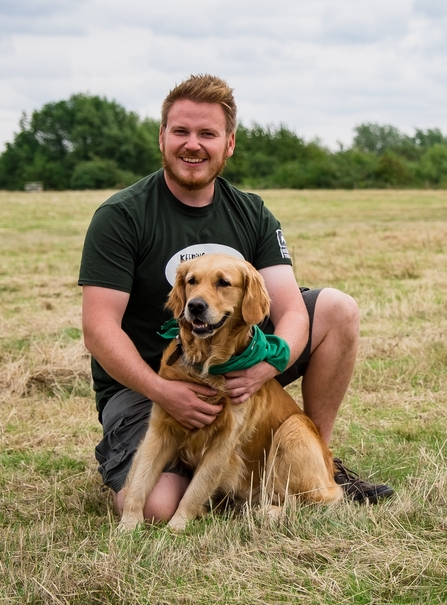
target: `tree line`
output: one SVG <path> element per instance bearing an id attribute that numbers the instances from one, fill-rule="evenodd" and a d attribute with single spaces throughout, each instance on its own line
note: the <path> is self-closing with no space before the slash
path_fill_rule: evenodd
<path id="1" fill-rule="evenodd" d="M 0 189 L 23 190 L 26 182 L 41 181 L 46 190 L 122 188 L 161 167 L 161 157 L 158 145 L 159 121 L 152 119 L 142 119 L 134 112 L 130 112 L 117 103 L 98 96 L 75 94 L 67 100 L 47 104 L 29 116 L 24 114 L 19 124 L 19 131 L 0 156 Z M 439 129 L 416 130 L 413 136 L 405 135 L 393 126 L 368 123 L 356 126 L 351 147 L 330 151 L 318 140 L 306 142 L 285 126 L 238 125 L 236 152 L 228 161 L 223 175 L 231 182 L 245 188 L 422 188 L 447 188 L 447 139 Z"/>

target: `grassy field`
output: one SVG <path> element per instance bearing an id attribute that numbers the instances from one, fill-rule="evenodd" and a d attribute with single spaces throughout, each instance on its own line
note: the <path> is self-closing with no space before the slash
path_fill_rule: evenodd
<path id="1" fill-rule="evenodd" d="M 118 537 L 109 494 L 101 485 L 92 450 L 100 436 L 89 378 L 89 359 L 81 341 L 80 290 L 76 284 L 83 237 L 93 211 L 105 198 L 105 192 L 25 193 L 0 193 L 0 367 L 0 604 L 142 604 L 152 605 L 269 604 L 445 604 L 447 599 L 447 191 L 265 191 L 261 195 L 281 221 L 293 257 L 296 275 L 300 285 L 338 287 L 353 295 L 360 306 L 362 322 L 360 350 L 354 378 L 337 421 L 332 446 L 334 453 L 363 476 L 390 483 L 397 491 L 397 498 L 377 506 L 359 506 L 347 502 L 335 508 L 305 507 L 290 511 L 283 521 L 273 525 L 257 511 L 212 516 L 193 523 L 183 535 L 173 535 L 164 527 L 149 527 L 131 536 Z M 298 384 L 291 391 L 299 399 Z"/>

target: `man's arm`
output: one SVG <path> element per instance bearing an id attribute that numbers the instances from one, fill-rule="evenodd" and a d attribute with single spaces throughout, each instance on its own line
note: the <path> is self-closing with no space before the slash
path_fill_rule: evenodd
<path id="1" fill-rule="evenodd" d="M 123 385 L 144 395 L 158 404 L 187 428 L 200 428 L 211 423 L 220 411 L 222 406 L 211 405 L 198 398 L 198 394 L 209 396 L 215 395 L 215 391 L 202 385 L 176 381 L 168 381 L 158 376 L 142 358 L 131 340 L 121 328 L 122 319 L 129 300 L 129 294 L 111 289 L 93 286 L 84 286 L 82 311 L 84 340 L 87 348 L 108 374 Z"/>
<path id="2" fill-rule="evenodd" d="M 270 319 L 275 327 L 275 335 L 282 337 L 290 346 L 290 355 L 289 366 L 295 362 L 304 350 L 309 338 L 309 319 L 306 307 L 294 275 L 292 267 L 287 265 L 278 265 L 259 270 L 265 282 L 271 301 Z"/>
<path id="3" fill-rule="evenodd" d="M 308 314 L 291 266 L 285 265 L 278 265 L 259 270 L 265 282 L 271 301 L 270 317 L 275 327 L 275 335 L 282 337 L 290 345 L 290 356 L 289 365 L 295 362 L 306 346 L 309 335 L 309 323 Z M 227 390 L 234 403 L 243 403 L 266 382 L 279 373 L 275 367 L 266 362 L 262 362 L 246 371 L 227 373 Z"/>

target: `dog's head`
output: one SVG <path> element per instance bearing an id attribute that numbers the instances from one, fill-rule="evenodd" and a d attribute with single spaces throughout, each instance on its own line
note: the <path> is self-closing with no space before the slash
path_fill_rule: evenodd
<path id="1" fill-rule="evenodd" d="M 189 323 L 193 335 L 200 338 L 209 338 L 226 325 L 235 323 L 252 325 L 260 323 L 269 312 L 270 300 L 261 275 L 246 261 L 224 254 L 212 254 L 201 256 L 183 263 L 178 267 L 174 286 L 168 298 L 167 307 L 172 310 L 175 318 L 183 318 Z"/>

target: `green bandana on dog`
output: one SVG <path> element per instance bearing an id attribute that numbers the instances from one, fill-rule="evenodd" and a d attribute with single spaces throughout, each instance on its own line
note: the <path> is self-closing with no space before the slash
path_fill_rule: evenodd
<path id="1" fill-rule="evenodd" d="M 280 337 L 273 335 L 265 335 L 257 325 L 252 327 L 252 339 L 248 347 L 241 354 L 232 356 L 227 362 L 210 367 L 209 373 L 213 375 L 218 375 L 227 373 L 233 371 L 247 369 L 262 361 L 266 361 L 275 367 L 281 374 L 286 368 L 290 358 L 290 349 L 288 343 Z M 179 329 L 177 320 L 171 319 L 164 323 L 162 327 L 163 333 L 158 334 L 164 338 L 173 339 L 179 335 Z"/>

